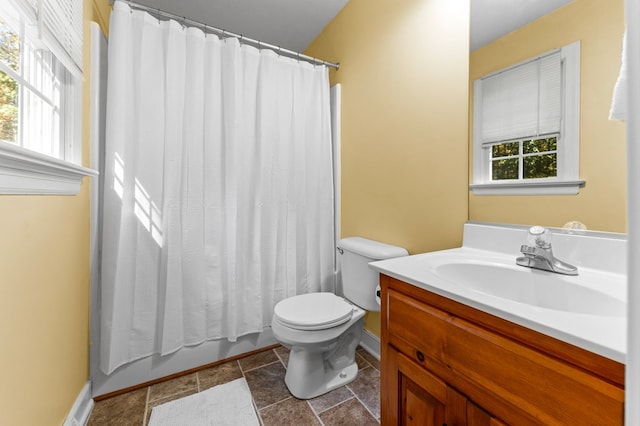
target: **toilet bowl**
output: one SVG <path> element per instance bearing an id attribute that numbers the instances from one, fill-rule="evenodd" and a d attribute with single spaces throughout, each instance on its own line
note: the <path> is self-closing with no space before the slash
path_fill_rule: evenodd
<path id="1" fill-rule="evenodd" d="M 365 311 L 333 293 L 310 293 L 289 298 L 279 303 L 274 310 L 272 329 L 276 339 L 290 349 L 285 382 L 292 394 L 299 399 L 309 399 L 323 394 L 354 380 L 357 374 L 357 365 L 355 361 L 355 351 L 360 341 L 363 328 Z M 304 309 L 312 306 L 318 310 L 326 306 L 328 315 L 318 317 L 317 323 L 303 314 Z M 300 309 L 298 317 L 293 310 L 285 313 L 280 313 L 283 303 L 289 307 L 298 306 Z"/>
<path id="2" fill-rule="evenodd" d="M 285 382 L 291 393 L 299 399 L 310 399 L 349 383 L 357 377 L 358 368 L 355 359 L 356 348 L 360 343 L 364 325 L 365 310 L 381 310 L 375 298 L 375 290 L 378 283 L 378 274 L 367 267 L 370 262 L 409 254 L 405 249 L 357 237 L 341 239 L 338 249 L 341 255 L 342 272 L 344 293 L 349 299 L 327 292 L 312 293 L 293 296 L 276 303 L 272 323 L 272 330 L 275 338 L 290 350 Z"/>

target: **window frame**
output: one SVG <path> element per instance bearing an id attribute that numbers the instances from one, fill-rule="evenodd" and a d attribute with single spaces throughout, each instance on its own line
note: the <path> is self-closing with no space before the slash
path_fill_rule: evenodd
<path id="1" fill-rule="evenodd" d="M 557 160 L 558 175 L 554 177 L 533 179 L 526 179 L 493 181 L 491 174 L 491 164 L 490 145 L 483 146 L 481 140 L 481 121 L 473 119 L 473 163 L 473 181 L 469 186 L 471 191 L 477 195 L 576 195 L 585 184 L 584 180 L 579 180 L 580 116 L 580 40 L 559 49 L 562 65 L 562 116 L 560 134 L 558 139 Z M 473 116 L 477 117 L 482 104 L 482 78 L 474 81 L 474 89 Z M 552 52 L 537 56 L 497 71 L 501 72 L 528 63 Z M 531 135 L 522 135 L 522 138 L 514 138 L 514 140 L 523 139 Z"/>

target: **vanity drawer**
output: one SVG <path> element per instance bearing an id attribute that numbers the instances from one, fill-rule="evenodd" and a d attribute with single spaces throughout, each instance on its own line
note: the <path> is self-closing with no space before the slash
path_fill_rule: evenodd
<path id="1" fill-rule="evenodd" d="M 385 330 L 383 337 L 388 343 L 436 374 L 498 417 L 511 424 L 540 424 L 623 425 L 624 392 L 622 388 L 566 361 L 537 350 L 534 341 L 527 345 L 451 313 L 390 288 L 383 287 Z"/>

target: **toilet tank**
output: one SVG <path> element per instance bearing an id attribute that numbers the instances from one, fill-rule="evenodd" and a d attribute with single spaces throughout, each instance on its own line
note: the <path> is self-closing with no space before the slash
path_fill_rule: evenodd
<path id="1" fill-rule="evenodd" d="M 350 237 L 339 240 L 338 248 L 341 264 L 343 296 L 363 309 L 370 311 L 380 311 L 380 306 L 376 300 L 375 293 L 379 280 L 379 274 L 368 266 L 370 262 L 408 255 L 407 249 L 359 237 Z"/>

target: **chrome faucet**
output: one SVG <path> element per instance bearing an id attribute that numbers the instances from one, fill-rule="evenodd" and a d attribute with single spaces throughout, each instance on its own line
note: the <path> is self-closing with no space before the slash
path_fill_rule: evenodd
<path id="1" fill-rule="evenodd" d="M 578 275 L 577 267 L 573 266 L 554 257 L 551 245 L 551 233 L 543 227 L 537 226 L 529 228 L 528 241 L 529 245 L 522 245 L 520 249 L 524 256 L 516 258 L 516 264 L 521 266 L 544 270 L 556 273 L 571 275 Z"/>

